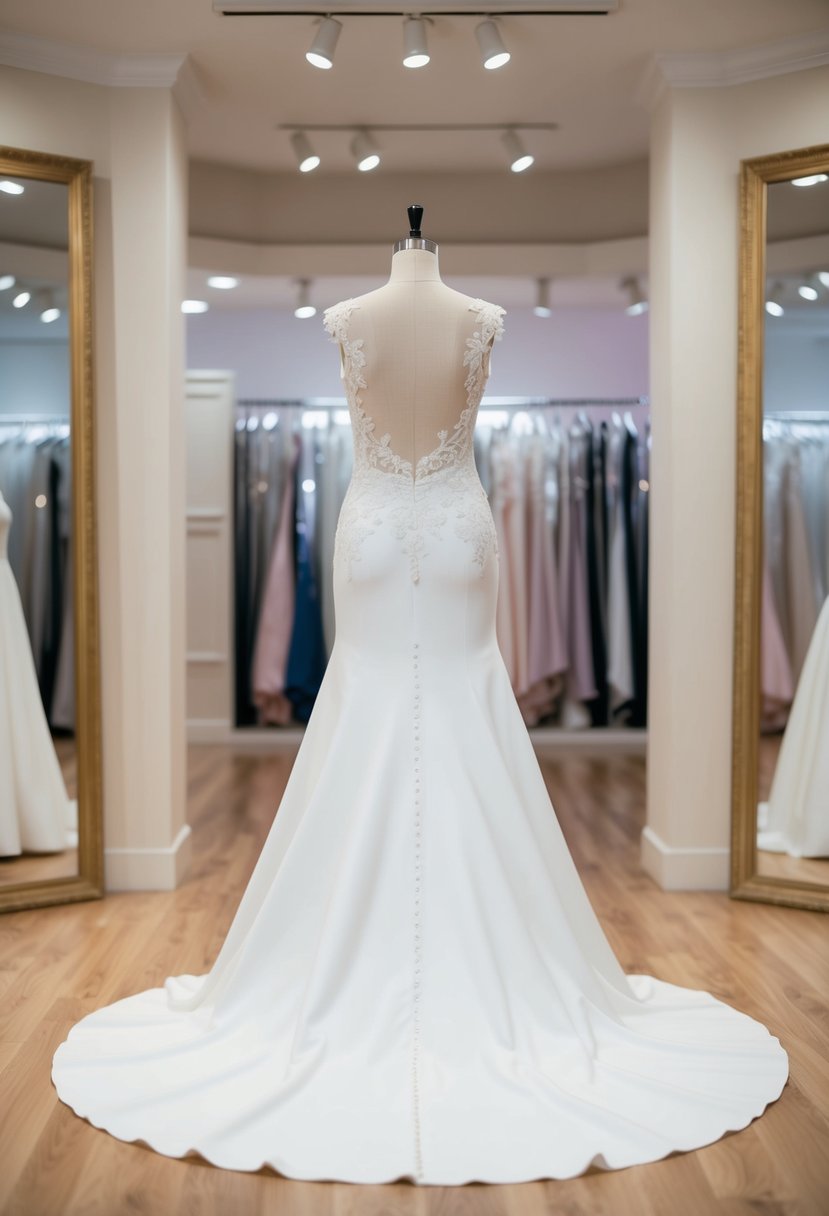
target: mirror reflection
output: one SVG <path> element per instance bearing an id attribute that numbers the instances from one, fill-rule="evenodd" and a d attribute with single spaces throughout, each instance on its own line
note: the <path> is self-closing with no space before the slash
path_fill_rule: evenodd
<path id="1" fill-rule="evenodd" d="M 0 886 L 74 876 L 78 873 L 78 841 L 73 614 L 71 444 L 70 422 L 71 370 L 68 314 L 68 186 L 20 176 L 0 179 L 0 544 Z"/>
<path id="2" fill-rule="evenodd" d="M 767 267 L 763 377 L 763 554 L 760 663 L 761 726 L 757 820 L 757 870 L 760 875 L 829 885 L 829 175 L 820 173 L 796 180 L 770 183 L 767 188 Z"/>

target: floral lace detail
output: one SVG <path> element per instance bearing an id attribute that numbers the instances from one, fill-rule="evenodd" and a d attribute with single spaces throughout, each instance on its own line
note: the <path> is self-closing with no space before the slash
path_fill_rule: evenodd
<path id="1" fill-rule="evenodd" d="M 456 461 L 471 444 L 477 413 L 486 380 L 484 369 L 484 357 L 491 344 L 502 337 L 504 308 L 476 298 L 468 309 L 476 312 L 480 326 L 466 342 L 467 349 L 464 356 L 464 366 L 470 367 L 464 386 L 467 393 L 466 406 L 454 426 L 451 437 L 446 429 L 438 432 L 439 446 L 418 460 L 416 470 L 416 476 L 428 475 Z"/>
<path id="2" fill-rule="evenodd" d="M 340 515 L 335 535 L 335 556 L 344 563 L 350 581 L 353 563 L 360 560 L 363 542 L 387 520 L 409 561 L 411 579 L 416 584 L 420 579 L 422 558 L 428 553 L 428 535 L 438 539 L 451 516 L 456 536 L 470 545 L 472 558 L 482 577 L 489 553 L 498 561 L 497 535 L 487 496 L 480 482 L 474 460 L 473 436 L 476 416 L 486 381 L 485 354 L 502 335 L 504 308 L 476 298 L 468 307 L 477 314 L 478 327 L 467 341 L 463 365 L 469 369 L 465 381 L 466 405 L 451 433 L 445 429 L 437 433 L 438 446 L 417 461 L 415 466 L 391 450 L 389 433 L 376 438 L 374 421 L 363 411 L 360 390 L 367 387 L 363 371 L 366 361 L 362 339 L 349 339 L 348 322 L 358 302 L 350 298 L 325 310 L 324 327 L 343 350 L 343 378 L 353 425 L 355 462 L 354 473 Z M 363 475 L 374 469 L 398 475 L 392 482 Z"/>
<path id="3" fill-rule="evenodd" d="M 375 423 L 363 410 L 359 390 L 368 387 L 362 372 L 366 362 L 362 339 L 348 339 L 348 324 L 352 311 L 359 306 L 355 299 L 347 299 L 324 311 L 324 324 L 332 339 L 341 345 L 343 352 L 344 381 L 347 399 L 352 417 L 356 466 L 373 466 L 393 472 L 411 476 L 412 464 L 398 455 L 390 448 L 390 434 L 386 433 L 379 439 L 374 436 Z"/>

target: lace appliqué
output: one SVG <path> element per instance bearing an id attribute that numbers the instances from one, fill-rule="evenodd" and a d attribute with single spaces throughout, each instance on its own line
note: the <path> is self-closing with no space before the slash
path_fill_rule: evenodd
<path id="1" fill-rule="evenodd" d="M 390 449 L 390 434 L 376 438 L 374 421 L 363 411 L 359 391 L 367 386 L 362 370 L 366 361 L 362 339 L 349 339 L 348 322 L 357 302 L 350 298 L 328 309 L 324 315 L 325 328 L 343 350 L 343 378 L 354 427 L 355 473 L 343 504 L 335 536 L 335 551 L 344 560 L 349 580 L 353 561 L 359 561 L 363 542 L 383 524 L 383 513 L 388 510 L 393 531 L 409 561 L 412 582 L 419 582 L 422 557 L 427 554 L 427 534 L 439 539 L 450 515 L 454 520 L 455 535 L 471 546 L 473 560 L 482 577 L 489 552 L 498 560 L 497 536 L 490 506 L 475 469 L 473 443 L 475 421 L 486 380 L 485 357 L 492 344 L 502 336 L 504 308 L 477 298 L 468 307 L 477 314 L 478 327 L 467 341 L 463 365 L 469 369 L 465 380 L 466 406 L 451 431 L 443 430 L 437 433 L 438 445 L 413 465 Z M 394 488 L 405 495 L 390 505 L 388 486 L 359 475 L 370 468 L 399 475 L 403 481 Z M 437 472 L 443 474 L 429 489 L 428 496 L 420 492 Z"/>

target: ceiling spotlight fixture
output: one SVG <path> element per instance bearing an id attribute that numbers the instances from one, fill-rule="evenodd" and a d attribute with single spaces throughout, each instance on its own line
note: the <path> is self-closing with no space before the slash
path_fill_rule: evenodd
<path id="1" fill-rule="evenodd" d="M 50 289 L 44 289 L 39 295 L 39 304 L 40 310 L 39 319 L 44 323 L 50 323 L 58 319 L 61 315 L 61 311 L 55 304 L 54 292 Z"/>
<path id="2" fill-rule="evenodd" d="M 19 309 L 25 307 L 29 302 L 31 298 L 31 292 L 24 290 L 15 296 L 12 301 L 13 306 Z"/>
<path id="3" fill-rule="evenodd" d="M 776 282 L 767 296 L 765 304 L 765 310 L 770 316 L 779 317 L 784 316 L 784 308 L 782 302 L 784 288 L 782 282 Z"/>
<path id="4" fill-rule="evenodd" d="M 510 60 L 510 54 L 506 49 L 501 37 L 497 24 L 492 18 L 487 18 L 477 25 L 475 31 L 481 52 L 483 67 L 489 70 L 499 69 Z"/>
<path id="5" fill-rule="evenodd" d="M 636 316 L 648 311 L 649 304 L 637 276 L 630 276 L 622 280 L 620 287 L 628 294 L 629 302 L 625 309 L 626 314 L 630 316 Z"/>
<path id="6" fill-rule="evenodd" d="M 181 312 L 189 314 L 205 313 L 209 307 L 208 302 L 202 300 L 190 299 L 185 299 L 181 305 Z"/>
<path id="7" fill-rule="evenodd" d="M 300 279 L 296 282 L 298 287 L 297 302 L 294 311 L 295 318 L 303 319 L 311 318 L 316 315 L 317 309 L 310 301 L 310 279 Z"/>
<path id="8" fill-rule="evenodd" d="M 552 309 L 550 303 L 550 279 L 545 277 L 536 279 L 536 302 L 533 311 L 536 316 L 544 318 L 549 318 L 552 314 Z"/>
<path id="9" fill-rule="evenodd" d="M 829 271 L 821 271 L 817 273 L 817 277 L 820 282 L 825 288 L 829 289 Z"/>
<path id="10" fill-rule="evenodd" d="M 357 163 L 357 168 L 364 172 L 371 171 L 380 164 L 380 156 L 378 150 L 367 130 L 360 130 L 355 135 L 350 144 L 352 153 Z"/>
<path id="11" fill-rule="evenodd" d="M 343 25 L 331 16 L 325 16 L 321 21 L 311 46 L 306 53 L 306 60 L 317 68 L 326 69 L 332 68 L 336 45 Z"/>
<path id="12" fill-rule="evenodd" d="M 802 299 L 812 302 L 819 298 L 819 285 L 820 281 L 817 275 L 815 274 L 806 278 L 798 287 L 798 293 Z"/>
<path id="13" fill-rule="evenodd" d="M 792 179 L 791 184 L 797 187 L 809 187 L 829 180 L 829 176 L 824 173 L 818 173 L 798 178 Z"/>
<path id="14" fill-rule="evenodd" d="M 13 274 L 0 275 L 0 290 L 6 290 L 15 285 L 16 279 Z"/>
<path id="15" fill-rule="evenodd" d="M 403 63 L 405 67 L 416 69 L 427 65 L 430 61 L 427 43 L 426 19 L 418 15 L 405 18 L 403 26 L 404 50 Z"/>
<path id="16" fill-rule="evenodd" d="M 522 172 L 531 166 L 534 162 L 534 157 L 527 153 L 516 131 L 512 128 L 507 128 L 501 137 L 508 153 L 511 170 L 516 173 Z"/>
<path id="17" fill-rule="evenodd" d="M 225 290 L 233 289 L 238 286 L 239 280 L 231 276 L 212 275 L 207 278 L 207 283 L 209 287 Z"/>
<path id="18" fill-rule="evenodd" d="M 23 193 L 25 188 L 22 184 L 8 179 L 0 180 L 0 191 L 13 195 L 18 195 Z"/>
<path id="19" fill-rule="evenodd" d="M 306 134 L 302 131 L 297 130 L 290 137 L 300 172 L 307 173 L 318 167 L 320 163 L 320 157 L 315 154 Z"/>

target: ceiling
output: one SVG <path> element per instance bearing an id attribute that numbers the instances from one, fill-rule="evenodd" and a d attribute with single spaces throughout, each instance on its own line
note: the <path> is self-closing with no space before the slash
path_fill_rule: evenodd
<path id="1" fill-rule="evenodd" d="M 221 16 L 207 0 L 36 0 L 3 0 L 3 32 L 52 40 L 115 56 L 186 53 L 195 102 L 187 111 L 189 154 L 194 158 L 260 170 L 294 171 L 295 165 L 287 134 L 278 124 L 467 123 L 557 123 L 557 131 L 529 131 L 524 140 L 542 170 L 615 164 L 647 156 L 649 116 L 639 93 L 655 54 L 714 54 L 826 30 L 829 6 L 822 0 L 619 0 L 619 10 L 606 16 L 519 15 L 505 5 L 500 27 L 513 58 L 502 70 L 484 71 L 478 57 L 473 16 L 438 17 L 430 31 L 431 64 L 413 72 L 401 64 L 402 31 L 400 18 L 345 16 L 332 71 L 319 71 L 303 58 L 314 31 L 312 16 Z M 504 152 L 496 134 L 484 132 L 395 133 L 381 136 L 385 155 L 381 171 L 494 171 L 504 167 Z M 317 172 L 351 170 L 347 133 L 324 133 L 313 137 L 324 163 Z"/>

